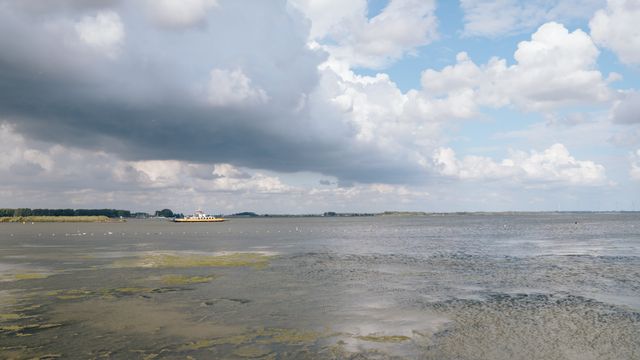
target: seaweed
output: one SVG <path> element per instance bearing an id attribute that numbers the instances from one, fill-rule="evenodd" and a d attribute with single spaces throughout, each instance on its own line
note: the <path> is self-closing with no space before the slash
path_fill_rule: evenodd
<path id="1" fill-rule="evenodd" d="M 356 336 L 355 338 L 360 340 L 372 342 L 385 343 L 398 343 L 406 341 L 411 340 L 411 338 L 406 336 L 400 335 L 380 335 L 370 334 L 363 336 Z"/>
<path id="2" fill-rule="evenodd" d="M 16 280 L 25 280 L 42 279 L 46 278 L 50 276 L 50 274 L 38 273 L 17 273 L 19 274 L 14 274 L 13 277 Z"/>
<path id="3" fill-rule="evenodd" d="M 37 323 L 33 324 L 18 324 L 4 325 L 0 325 L 0 333 L 4 333 L 13 334 L 19 336 L 31 333 L 36 331 L 48 329 L 62 326 L 64 324 L 54 323 L 46 323 L 40 324 Z"/>
<path id="4" fill-rule="evenodd" d="M 267 267 L 272 256 L 264 253 L 252 252 L 223 253 L 210 255 L 206 255 L 197 253 L 148 253 L 133 259 L 125 259 L 116 261 L 113 266 L 120 267 L 164 268 L 183 268 L 206 267 L 252 267 L 256 269 L 261 269 Z"/>
<path id="5" fill-rule="evenodd" d="M 245 358 L 259 358 L 264 357 L 272 353 L 270 350 L 261 347 L 253 346 L 243 346 L 233 351 L 234 355 Z"/>
<path id="6" fill-rule="evenodd" d="M 186 285 L 191 284 L 206 283 L 210 282 L 217 277 L 212 275 L 210 276 L 189 276 L 170 274 L 172 275 L 166 275 L 162 277 L 161 281 L 168 285 Z"/>

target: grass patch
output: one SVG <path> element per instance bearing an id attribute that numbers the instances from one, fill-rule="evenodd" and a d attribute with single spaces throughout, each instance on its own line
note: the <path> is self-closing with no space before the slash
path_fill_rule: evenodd
<path id="1" fill-rule="evenodd" d="M 110 222 L 117 221 L 106 216 L 100 216 L 30 216 L 8 217 L 0 217 L 0 222 L 16 223 L 39 222 Z"/>

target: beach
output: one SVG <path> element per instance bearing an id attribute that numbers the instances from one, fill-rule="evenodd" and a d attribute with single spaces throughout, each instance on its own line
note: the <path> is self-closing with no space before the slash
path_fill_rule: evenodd
<path id="1" fill-rule="evenodd" d="M 211 224 L 179 224 L 158 220 L 131 220 L 125 223 L 0 223 L 0 352 L 7 358 L 125 358 L 158 359 L 191 358 L 332 359 L 365 358 L 382 359 L 632 359 L 640 353 L 640 215 L 634 213 L 533 213 L 525 214 L 445 214 L 426 216 L 318 218 L 251 218 Z"/>

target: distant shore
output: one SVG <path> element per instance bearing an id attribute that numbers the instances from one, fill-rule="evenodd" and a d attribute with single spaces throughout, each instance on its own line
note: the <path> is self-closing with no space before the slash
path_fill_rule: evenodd
<path id="1" fill-rule="evenodd" d="M 65 222 L 63 223 L 72 222 L 119 222 L 123 220 L 110 218 L 106 216 L 18 216 L 16 217 L 0 217 L 0 222 L 9 223 L 16 223 L 39 222 Z"/>
<path id="2" fill-rule="evenodd" d="M 317 214 L 257 214 L 252 212 L 248 212 L 224 215 L 224 214 L 215 215 L 229 219 L 240 218 L 301 218 L 306 217 L 311 218 L 324 217 L 322 218 L 343 217 L 426 217 L 449 216 L 486 216 L 501 215 L 505 216 L 516 215 L 556 214 L 561 215 L 591 214 L 595 213 L 604 214 L 640 214 L 640 211 L 619 211 L 612 210 L 608 211 L 498 211 L 494 212 L 486 211 L 478 211 L 440 212 L 401 211 L 389 211 L 373 213 L 363 213 L 349 212 L 345 213 L 331 212 Z"/>

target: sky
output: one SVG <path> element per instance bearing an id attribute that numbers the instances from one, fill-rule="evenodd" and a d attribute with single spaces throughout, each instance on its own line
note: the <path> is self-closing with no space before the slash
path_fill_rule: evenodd
<path id="1" fill-rule="evenodd" d="M 120 208 L 146 212 L 164 208 L 189 213 L 196 209 L 225 214 L 244 211 L 263 213 L 294 213 L 408 211 L 569 211 L 640 210 L 640 27 L 640 0 L 470 0 L 450 1 L 420 0 L 134 0 L 0 0 L 0 178 L 0 207 L 61 208 Z"/>

